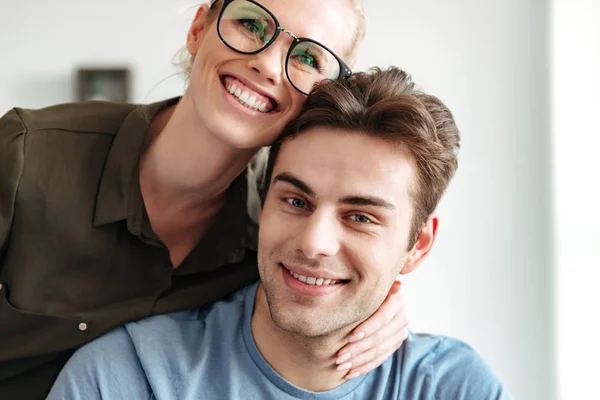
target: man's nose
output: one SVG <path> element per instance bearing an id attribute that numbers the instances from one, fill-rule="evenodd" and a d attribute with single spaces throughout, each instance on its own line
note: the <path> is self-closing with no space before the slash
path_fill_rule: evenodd
<path id="1" fill-rule="evenodd" d="M 312 259 L 323 257 L 331 257 L 338 253 L 341 243 L 340 236 L 342 227 L 336 217 L 325 211 L 319 212 L 317 211 L 310 216 L 307 221 L 303 231 L 300 236 L 299 248 L 307 258 Z"/>

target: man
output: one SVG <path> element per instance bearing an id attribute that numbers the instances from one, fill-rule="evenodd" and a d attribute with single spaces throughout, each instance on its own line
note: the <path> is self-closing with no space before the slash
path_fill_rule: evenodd
<path id="1" fill-rule="evenodd" d="M 434 211 L 456 168 L 459 134 L 450 112 L 439 99 L 416 91 L 408 75 L 397 68 L 357 74 L 343 82 L 329 82 L 318 87 L 310 96 L 301 115 L 288 126 L 279 140 L 272 146 L 260 219 L 258 265 L 262 282 L 237 292 L 231 299 L 203 309 L 154 317 L 127 325 L 80 349 L 65 367 L 51 393 L 50 399 L 143 399 L 147 398 L 172 399 L 496 399 L 508 397 L 502 385 L 481 358 L 463 342 L 444 337 L 412 334 L 401 348 L 370 374 L 345 381 L 342 363 L 338 369 L 330 355 L 341 346 L 347 333 L 377 310 L 398 275 L 414 271 L 429 253 L 437 234 L 438 218 Z"/>

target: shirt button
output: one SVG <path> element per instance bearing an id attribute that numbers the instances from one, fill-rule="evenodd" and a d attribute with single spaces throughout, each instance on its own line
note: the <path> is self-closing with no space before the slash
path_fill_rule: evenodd
<path id="1" fill-rule="evenodd" d="M 88 327 L 86 323 L 80 323 L 79 326 L 78 325 L 80 331 L 86 331 Z"/>

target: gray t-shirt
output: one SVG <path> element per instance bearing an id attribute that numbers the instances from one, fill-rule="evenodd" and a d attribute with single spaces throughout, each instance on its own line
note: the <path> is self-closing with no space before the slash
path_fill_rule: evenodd
<path id="1" fill-rule="evenodd" d="M 347 382 L 327 392 L 311 392 L 292 385 L 271 368 L 257 349 L 251 330 L 251 322 L 257 283 L 241 290 L 226 301 L 222 301 L 205 308 L 152 317 L 125 325 L 77 350 L 61 373 L 50 394 L 49 399 L 158 399 L 162 400 L 205 399 L 278 399 L 313 399 L 317 400 L 360 399 L 440 399 L 456 400 L 509 399 L 502 384 L 489 367 L 469 346 L 457 340 L 440 336 L 411 334 L 399 350 L 379 367 L 366 375 Z"/>

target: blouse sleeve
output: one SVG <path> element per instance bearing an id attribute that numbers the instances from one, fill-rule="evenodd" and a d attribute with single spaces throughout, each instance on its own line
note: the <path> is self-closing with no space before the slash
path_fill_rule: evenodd
<path id="1" fill-rule="evenodd" d="M 17 110 L 13 109 L 0 118 L 0 261 L 6 248 L 11 227 L 15 207 L 16 195 L 24 165 L 24 152 L 25 148 L 26 128 L 18 114 Z M 0 272 L 3 266 L 0 262 Z"/>

